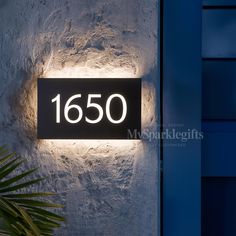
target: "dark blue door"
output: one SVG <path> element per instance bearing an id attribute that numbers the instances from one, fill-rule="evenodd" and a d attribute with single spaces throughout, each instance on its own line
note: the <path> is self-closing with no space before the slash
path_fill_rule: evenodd
<path id="1" fill-rule="evenodd" d="M 232 236 L 236 235 L 236 0 L 205 0 L 203 10 L 203 28 L 202 41 L 203 47 L 202 51 L 203 59 L 202 90 L 202 126 L 205 136 L 202 145 L 202 236 Z"/>

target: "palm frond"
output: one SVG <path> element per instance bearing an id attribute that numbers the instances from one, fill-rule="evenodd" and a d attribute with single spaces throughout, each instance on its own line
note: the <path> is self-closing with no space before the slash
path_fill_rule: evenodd
<path id="1" fill-rule="evenodd" d="M 24 192 L 27 187 L 37 184 L 46 178 L 36 178 L 32 180 L 23 180 L 36 172 L 37 168 L 29 170 L 17 175 L 13 176 L 15 170 L 23 164 L 25 160 L 19 157 L 17 157 L 15 153 L 8 153 L 6 146 L 0 146 L 0 235 L 7 235 L 16 236 L 20 235 L 35 236 L 48 236 L 52 235 L 54 229 L 60 227 L 60 222 L 64 222 L 64 218 L 50 211 L 43 209 L 46 208 L 62 208 L 62 205 L 42 200 L 42 198 L 55 195 L 55 193 L 47 192 Z M 40 200 L 36 199 L 40 196 Z"/>

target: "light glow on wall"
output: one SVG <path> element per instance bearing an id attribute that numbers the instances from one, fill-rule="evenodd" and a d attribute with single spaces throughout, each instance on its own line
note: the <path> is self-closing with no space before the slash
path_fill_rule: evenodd
<path id="1" fill-rule="evenodd" d="M 132 78 L 140 76 L 134 73 L 132 70 L 124 70 L 124 68 L 115 68 L 109 73 L 105 70 L 98 70 L 90 68 L 82 68 L 70 67 L 68 68 L 64 68 L 60 70 L 49 70 L 42 75 L 42 78 L 47 78 L 56 77 L 60 78 L 64 77 L 73 78 L 105 78 L 109 77 L 114 78 Z M 56 148 L 60 149 L 60 147 L 67 146 L 76 149 L 80 146 L 94 147 L 95 146 L 105 146 L 108 148 L 115 147 L 121 150 L 122 148 L 127 150 L 135 148 L 139 144 L 140 146 L 141 140 L 74 140 L 52 140 L 37 140 L 38 144 L 45 146 L 45 148 Z M 36 78 L 29 81 L 25 86 L 24 92 L 21 96 L 27 96 L 29 104 L 22 111 L 22 120 L 27 120 L 27 126 L 25 127 L 28 134 L 32 134 L 36 139 L 37 115 L 37 80 Z M 156 123 L 155 106 L 155 89 L 151 83 L 143 82 L 142 85 L 142 129 L 150 128 L 151 127 L 155 127 Z M 29 116 L 26 117 L 26 114 L 32 114 Z"/>
<path id="2" fill-rule="evenodd" d="M 140 74 L 135 72 L 135 70 L 130 68 L 123 67 L 117 68 L 110 67 L 98 68 L 83 67 L 79 67 L 73 66 L 75 67 L 65 67 L 60 69 L 60 70 L 52 68 L 45 70 L 43 77 L 46 78 L 139 78 Z"/>
<path id="3" fill-rule="evenodd" d="M 63 149 L 70 148 L 70 150 L 73 150 L 73 147 L 77 149 L 79 147 L 83 147 L 83 149 L 87 150 L 90 148 L 97 148 L 95 149 L 99 151 L 97 152 L 108 152 L 109 148 L 113 148 L 120 152 L 120 151 L 125 150 L 136 149 L 142 142 L 139 140 L 132 140 L 127 142 L 127 140 L 68 140 L 59 140 L 54 139 L 56 140 L 51 139 L 53 140 L 39 140 L 39 143 L 45 145 L 50 151 L 51 147 L 56 148 L 57 152 L 58 150 Z"/>

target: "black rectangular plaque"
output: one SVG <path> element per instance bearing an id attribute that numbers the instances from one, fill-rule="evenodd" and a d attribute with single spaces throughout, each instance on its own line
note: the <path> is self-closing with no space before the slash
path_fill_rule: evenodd
<path id="1" fill-rule="evenodd" d="M 38 139 L 138 139 L 137 135 L 133 135 L 141 132 L 141 79 L 58 79 L 54 78 L 46 79 L 38 79 Z"/>

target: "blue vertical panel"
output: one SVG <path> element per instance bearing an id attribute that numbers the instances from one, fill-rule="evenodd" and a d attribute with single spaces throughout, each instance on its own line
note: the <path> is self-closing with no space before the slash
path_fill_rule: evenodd
<path id="1" fill-rule="evenodd" d="M 227 177 L 236 176 L 236 160 L 235 156 L 236 138 L 236 121 L 226 122 L 214 122 L 203 122 L 202 127 L 204 134 L 204 138 L 202 142 L 202 176 L 209 177 L 216 176 Z"/>
<path id="2" fill-rule="evenodd" d="M 177 1 L 169 0 L 165 0 L 164 4 L 163 53 L 163 126 L 175 128 L 175 132 L 183 132 L 194 129 L 200 130 L 201 126 L 201 14 L 202 0 L 181 0 Z M 196 139 L 190 140 L 183 146 L 176 139 L 169 141 L 166 139 L 163 143 L 163 236 L 200 236 L 201 232 L 201 141 Z"/>
<path id="3" fill-rule="evenodd" d="M 203 0 L 203 5 L 206 6 L 236 6 L 236 1 L 234 0 Z"/>
<path id="4" fill-rule="evenodd" d="M 235 202 L 236 196 L 236 178 L 219 178 L 203 178 L 202 187 L 202 197 L 203 211 L 202 232 L 202 236 L 232 236 L 236 235 L 236 200 Z"/>
<path id="5" fill-rule="evenodd" d="M 202 36 L 203 44 L 202 51 L 203 57 L 208 58 L 236 58 L 236 27 L 235 29 L 236 21 L 236 9 L 226 10 L 218 9 L 216 10 L 204 10 L 203 13 Z"/>
<path id="6" fill-rule="evenodd" d="M 216 119 L 220 120 L 221 119 L 225 120 L 230 119 L 228 120 L 236 119 L 236 61 L 227 61 L 221 60 L 213 61 L 204 61 L 203 66 L 203 80 L 202 88 L 203 98 L 202 102 L 203 114 L 203 119 Z"/>

